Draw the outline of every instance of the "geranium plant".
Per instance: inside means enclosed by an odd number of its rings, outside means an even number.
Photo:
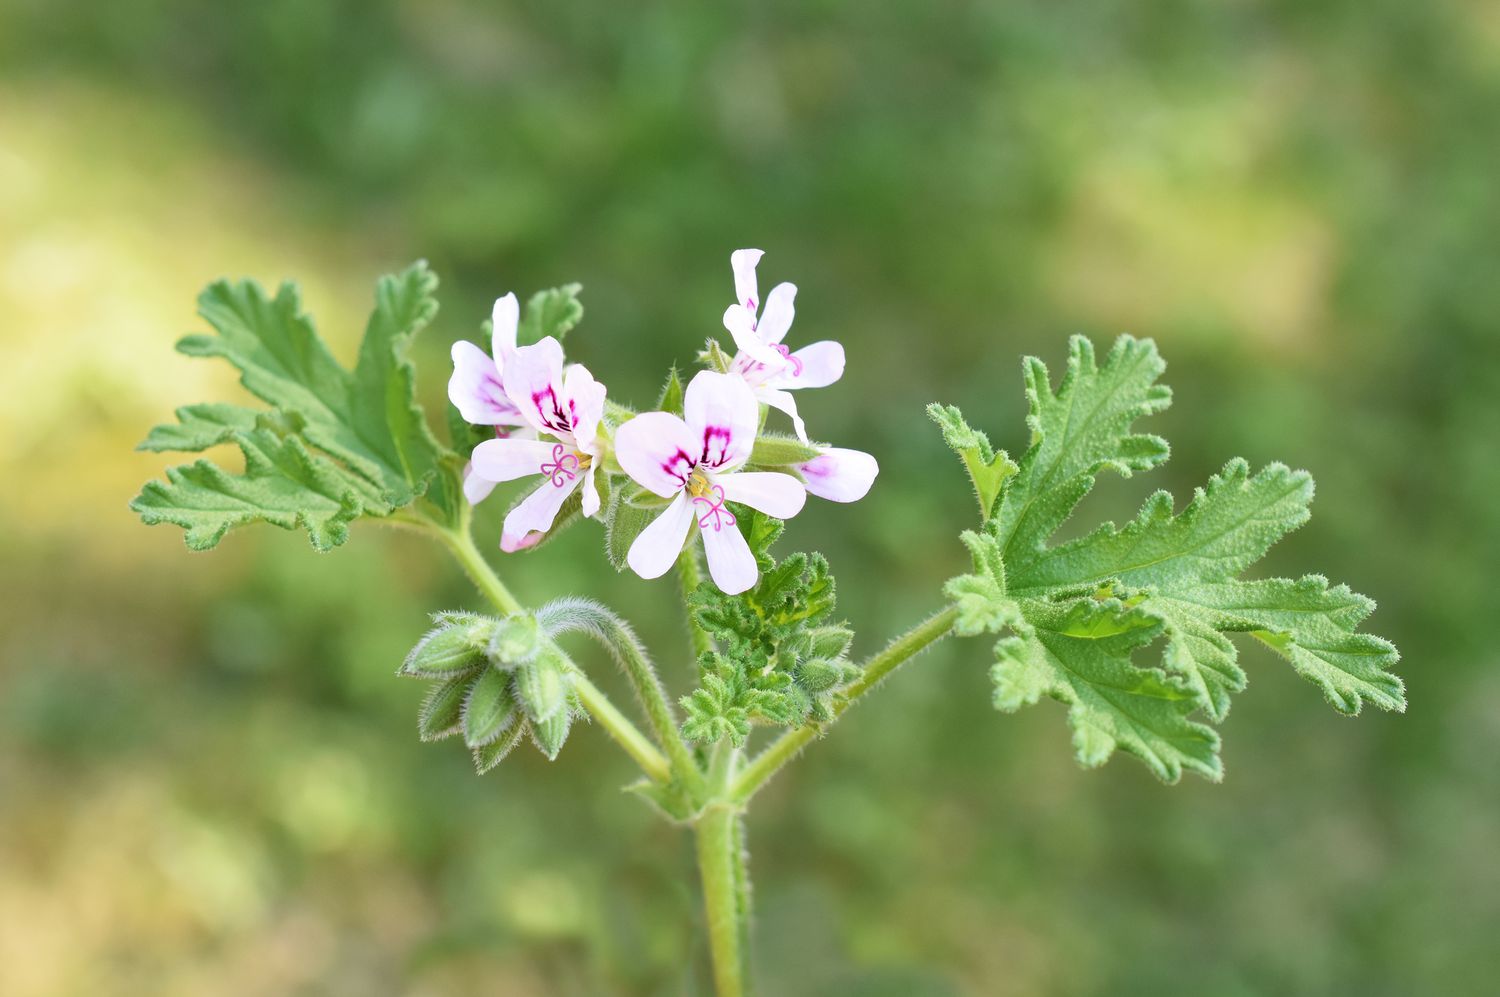
[[[873,455],[812,442],[790,391],[831,386],[844,374],[844,348],[831,341],[790,349],[795,287],[780,283],[761,300],[755,275],[761,252],[742,249],[731,257],[735,298],[722,317],[734,352],[709,339],[685,385],[673,369],[656,403],[643,412],[621,403],[562,344],[583,316],[577,284],[497,301],[481,344],[453,343],[447,446],[437,440],[417,401],[408,343],[436,314],[436,279],[423,263],[382,279],[354,369],[336,363],[287,283],[272,297],[252,282],[215,282],[200,297],[200,313],[214,333],[183,338],[182,353],[226,358],[264,408],[218,403],[186,406],[142,443],[146,450],[194,452],[233,443],[244,455],[242,472],[200,458],[147,485],[131,505],[148,524],[176,523],[194,550],[212,549],[231,528],[260,521],[305,532],[319,551],[343,545],[354,521],[370,518],[406,525],[442,543],[491,604],[483,611],[443,610],[398,670],[431,685],[418,714],[422,740],[459,739],[484,774],[526,739],[550,759],[558,756],[579,717],[594,720],[640,767],[639,796],[695,834],[716,990],[743,993],[750,910],[743,817],[759,788],[898,667],[948,635],[994,637],[993,703],[1008,712],[1047,697],[1065,702],[1078,761],[1096,767],[1120,749],[1170,783],[1185,770],[1221,779],[1217,724],[1246,682],[1231,636],[1244,635],[1280,654],[1341,713],[1405,709],[1393,646],[1359,630],[1372,601],[1321,577],[1245,580],[1240,577],[1277,539],[1306,521],[1314,484],[1305,472],[1232,460],[1179,512],[1169,493],[1155,493],[1133,521],[1055,544],[1051,539],[1104,470],[1129,476],[1166,460],[1167,442],[1135,426],[1171,401],[1153,343],[1122,336],[1101,361],[1087,339],[1074,338],[1060,383],[1035,358],[1024,361],[1030,447],[1017,460],[996,449],[951,406],[927,410],[971,481],[979,509],[972,529],[956,532],[973,565],[933,596],[931,614],[872,654],[853,655],[857,636],[837,614],[832,568],[818,552],[779,553],[784,527],[808,498],[855,503],[873,486],[879,467]],[[631,626],[597,601],[571,594],[531,607],[514,595],[470,536],[475,515],[503,521],[500,559],[538,548],[570,522],[598,524],[602,559],[649,580],[674,572],[693,640],[668,676],[697,686],[674,698]],[[623,671],[640,703],[643,727],[606,696],[559,639],[575,631],[597,640]],[[529,482],[509,511],[487,501],[497,482]],[[791,433],[767,429],[768,416],[789,421]]]

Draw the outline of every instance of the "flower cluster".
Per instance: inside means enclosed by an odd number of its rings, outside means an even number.
[[[842,345],[828,340],[793,351],[782,342],[792,325],[795,285],[777,284],[761,304],[755,271],[762,251],[745,249],[730,256],[737,298],[722,318],[738,352],[720,369],[699,371],[682,394],[680,412],[658,411],[634,414],[616,405],[606,420],[606,388],[581,364],[565,364],[562,344],[552,336],[518,347],[519,306],[513,293],[494,303],[492,353],[466,341],[454,344],[449,397],[465,421],[494,429],[495,435],[474,448],[464,481],[469,502],[479,504],[501,482],[536,476],[540,482],[505,516],[500,547],[510,553],[536,544],[552,529],[568,499],[578,491],[582,516],[596,518],[602,505],[598,475],[630,478],[640,499],[661,511],[632,541],[625,563],[644,579],[667,573],[695,534],[701,537],[712,581],[727,594],[741,593],[757,584],[758,563],[739,527],[734,506],[746,506],[782,521],[798,514],[808,493],[836,502],[853,502],[866,495],[879,469],[874,457],[858,450],[808,446],[793,464],[753,461],[766,407],[786,413],[802,445],[809,439],[790,391],[827,386],[842,377],[845,360]]]

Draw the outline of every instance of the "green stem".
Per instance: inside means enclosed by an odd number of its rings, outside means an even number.
[[[603,644],[627,676],[671,765],[685,786],[696,794],[704,788],[703,774],[691,751],[682,739],[675,714],[655,670],[634,631],[615,614],[591,600],[564,599],[542,608],[538,615],[549,631],[555,635],[575,630],[587,633]]]
[[[696,849],[703,890],[706,921],[716,997],[742,997],[745,992],[745,967],[748,883],[746,876],[739,808],[722,797],[733,777],[738,751],[721,742],[714,754],[710,768],[710,781],[717,799],[704,810],[695,824]]]
[[[434,532],[455,557],[478,589],[503,613],[508,615],[519,612],[524,608],[495,573],[476,546],[467,528],[456,530],[434,528]]]
[[[899,666],[948,634],[957,618],[957,610],[950,607],[930,617],[893,641],[864,664],[861,676],[847,688],[833,710],[835,720],[860,698]],[[808,744],[822,733],[823,727],[805,726],[787,732],[770,745],[746,767],[732,786],[731,799],[744,804],[750,797]]]
[[[702,577],[696,544],[687,544],[677,560],[678,577],[689,627],[692,651],[695,663],[704,653],[714,650],[714,645],[711,637],[698,623],[691,607],[691,597],[701,583]]]
[[[672,765],[649,739],[615,707],[605,694],[590,682],[580,670],[573,673],[573,687],[582,705],[589,713],[641,767],[650,778],[663,782],[670,782],[672,775]]]

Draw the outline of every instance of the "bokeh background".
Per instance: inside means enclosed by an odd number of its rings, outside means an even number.
[[[1277,659],[1246,646],[1251,683],[1224,725],[1227,781],[1163,787],[1128,757],[1089,773],[1074,765],[1060,705],[1003,717],[988,708],[987,644],[951,642],[902,673],[763,794],[752,816],[759,980],[767,995],[1463,994],[1493,992],[1500,916],[1500,655],[1492,630],[1500,515],[1500,7],[1484,1],[1140,2],[621,4],[407,0],[356,3],[0,0],[0,992],[8,995],[703,994],[690,843],[618,789],[631,770],[598,730],[580,728],[555,764],[525,750],[481,780],[457,744],[418,744],[413,719],[423,689],[392,674],[432,610],[479,603],[436,547],[368,524],[330,556],[270,527],[235,533],[213,554],[189,554],[174,527],[141,528],[125,502],[168,462],[130,448],[178,403],[239,397],[228,368],[174,355],[199,287],[217,276],[296,277],[337,354],[350,358],[377,275],[426,256],[444,279],[442,316],[419,347],[423,391],[438,411],[451,340],[474,336],[495,294],[582,280],[589,315],[570,343],[618,396],[648,403],[669,363],[687,363],[730,299],[729,251],[764,247],[763,280],[800,284],[795,340],[842,339],[851,357],[844,384],[802,401],[816,434],[879,454],[881,481],[860,506],[809,505],[786,542],[828,552],[864,652],[938,605],[938,585],[965,564],[955,535],[972,517],[964,480],[920,410],[931,399],[955,402],[1013,453],[1025,447],[1019,356],[1062,360],[1066,334],[1155,336],[1178,402],[1151,426],[1175,444],[1163,471],[1096,490],[1082,519],[1124,518],[1158,485],[1184,494],[1235,455],[1311,468],[1320,486],[1312,522],[1274,551],[1264,572],[1326,572],[1381,602],[1370,627],[1401,645],[1410,713],[1342,719]],[[612,573],[587,525],[503,569],[526,599],[589,591],[633,617],[680,690],[689,680],[682,625],[661,587]],[[583,661],[616,690],[608,664],[586,650]]]

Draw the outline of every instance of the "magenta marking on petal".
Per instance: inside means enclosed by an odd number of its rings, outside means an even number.
[[[793,373],[793,377],[801,377],[804,367],[802,361],[792,355],[789,347],[784,344],[774,344],[772,348],[776,350],[785,359],[792,365]]]
[[[736,526],[737,520],[734,514],[725,507],[725,493],[722,486],[715,484],[710,486],[713,493],[712,497],[704,495],[693,496],[692,503],[706,507],[698,522],[700,528],[707,529],[711,524],[716,533],[726,526]]]
[[[575,454],[566,452],[563,444],[559,443],[554,446],[552,453],[552,462],[544,462],[539,469],[539,473],[547,477],[555,487],[562,488],[567,482],[576,478],[576,473],[580,467],[580,461]]]
[[[686,485],[697,463],[686,453],[678,448],[675,453],[665,462],[660,465],[663,472],[669,476],[678,479],[680,485]]]
[[[732,432],[728,427],[716,426],[709,426],[704,428],[702,454],[699,462],[714,467],[719,467],[727,462],[727,451],[732,441]],[[711,456],[714,441],[718,441],[718,452],[716,456]]]
[[[553,387],[549,385],[540,392],[533,392],[531,396],[532,401],[537,410],[543,426],[551,432],[560,433],[572,433],[573,422],[564,410]]]

